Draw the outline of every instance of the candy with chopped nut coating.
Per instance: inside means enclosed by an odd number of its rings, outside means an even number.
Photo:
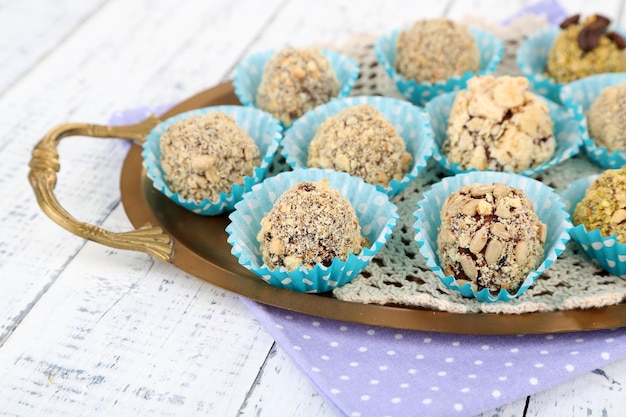
[[[445,274],[454,276],[459,283],[470,282],[477,292],[485,288],[494,294],[503,289],[511,293],[516,292],[530,271],[536,268],[542,261],[547,228],[537,217],[532,203],[522,190],[499,183],[484,184],[474,183],[463,187],[448,196],[441,209],[441,223],[437,239],[439,262]]]
[[[318,129],[309,146],[307,166],[311,168],[331,169],[348,173],[361,178],[368,183],[375,185],[387,186],[393,178],[399,182],[409,170],[412,162],[412,155],[406,151],[406,145],[393,126],[374,106],[367,104],[362,104],[349,107],[325,120]]]
[[[246,131],[242,129],[232,117],[222,112],[214,111],[206,114],[187,117],[172,124],[163,134],[160,139],[161,157],[161,167],[164,173],[164,177],[172,191],[179,194],[183,199],[194,200],[199,203],[204,199],[218,201],[221,193],[230,193],[234,184],[243,184],[244,177],[253,175],[254,168],[260,166],[260,150]]]
[[[576,206],[573,217],[573,222],[576,226],[582,223],[587,231],[598,230],[603,237],[615,236],[620,243],[626,243],[626,168],[606,170],[594,181],[586,192],[584,197]]]
[[[626,150],[626,83],[622,83],[604,88],[592,104],[586,114],[587,125],[590,138],[594,141],[597,146],[603,146],[607,148],[609,152],[613,152],[617,150]]]
[[[468,82],[468,89],[457,93],[448,120],[447,136],[443,144],[443,153],[451,164],[458,163],[460,168],[466,170],[470,169],[514,172],[518,173],[527,168],[534,168],[551,159],[556,148],[553,123],[546,103],[529,91],[529,82],[525,77],[503,76],[497,77],[489,76],[473,76]]]
[[[626,43],[620,34],[609,29],[610,19],[600,15],[593,15],[580,22],[580,16],[576,15],[565,19],[561,25],[561,29],[548,53],[546,68],[548,75],[560,83],[568,83],[590,75],[602,73],[626,71],[626,55],[624,51]]]
[[[480,69],[480,55],[476,41],[465,25],[460,24],[446,18],[418,20],[409,28],[399,33],[396,44],[396,71],[408,79],[412,79],[420,83],[427,82],[431,83],[448,80],[453,76],[462,76],[466,71],[475,72]]]
[[[339,93],[339,83],[334,73],[330,61],[316,48],[296,48],[284,48],[272,55],[265,65],[256,98],[256,106],[282,121],[285,126],[290,126],[294,120],[315,107],[329,101]]]
[[[271,210],[261,221],[261,229],[257,237],[264,263],[272,270],[283,266],[290,272],[301,266],[311,269],[317,264],[329,267],[334,259],[346,260],[351,253],[357,255],[368,242],[361,234],[361,230],[356,213],[349,200],[329,185],[327,179],[316,182],[304,181],[290,188],[279,197]]]

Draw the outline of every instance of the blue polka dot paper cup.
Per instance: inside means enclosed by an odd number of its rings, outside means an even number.
[[[538,30],[524,40],[518,49],[516,55],[516,62],[519,69],[524,76],[528,78],[535,92],[557,103],[561,103],[560,90],[566,84],[558,82],[548,75],[546,71],[546,65],[549,52],[557,37],[561,30],[558,26],[550,26]],[[624,36],[626,35],[626,30],[619,28],[612,28]]]
[[[177,204],[197,214],[208,216],[221,214],[233,210],[235,203],[241,199],[243,194],[251,189],[253,185],[261,182],[264,178],[282,139],[282,126],[278,121],[268,114],[257,109],[226,105],[222,106],[207,107],[179,114],[160,123],[149,133],[143,145],[142,156],[147,175],[152,181],[155,188]],[[254,168],[252,176],[245,176],[243,184],[233,184],[231,192],[227,193],[221,193],[217,202],[206,199],[199,203],[192,199],[184,199],[179,194],[172,191],[165,179],[163,170],[160,163],[161,157],[160,139],[163,133],[174,123],[189,117],[218,111],[225,113],[234,118],[238,125],[249,134],[260,150],[261,162],[259,166]]]
[[[255,107],[257,93],[263,74],[264,68],[266,63],[274,53],[278,52],[278,50],[270,50],[250,55],[241,60],[237,65],[234,77],[233,84],[234,91],[240,102],[245,106]],[[322,54],[329,60],[332,68],[339,83],[339,91],[337,97],[345,97],[349,96],[360,73],[359,67],[355,60],[347,55],[327,50],[321,50]]]
[[[415,219],[414,228],[416,233],[415,238],[429,267],[440,279],[447,288],[460,292],[463,296],[473,298],[483,302],[509,301],[517,297],[527,290],[534,282],[558,257],[565,249],[566,245],[570,238],[568,230],[572,227],[562,201],[553,189],[534,179],[515,174],[492,172],[470,172],[445,178],[441,182],[434,184],[432,188],[424,194],[414,214]],[[528,198],[534,203],[536,212],[541,222],[547,225],[547,235],[544,247],[544,258],[536,270],[530,272],[518,290],[512,294],[503,288],[498,294],[492,294],[487,288],[477,291],[467,282],[461,285],[457,281],[454,276],[446,275],[440,266],[437,250],[437,237],[439,228],[441,224],[440,211],[447,196],[467,185],[475,183],[488,184],[499,182],[523,190]]]
[[[235,207],[235,211],[230,214],[230,223],[226,229],[229,236],[227,240],[232,247],[231,253],[238,258],[239,263],[273,286],[305,293],[318,293],[330,291],[351,281],[367,266],[383,246],[395,227],[398,217],[397,208],[386,195],[360,179],[347,174],[330,170],[308,169],[280,173],[253,187]],[[326,178],[332,186],[350,201],[357,215],[363,236],[367,237],[371,243],[357,255],[350,254],[345,262],[336,258],[329,267],[318,264],[313,269],[308,269],[302,265],[294,271],[287,271],[283,266],[272,271],[263,262],[257,237],[261,228],[260,221],[272,208],[277,199],[288,189],[303,181],[317,182]]]
[[[533,168],[526,168],[517,174],[525,176],[534,176],[578,154],[582,141],[582,128],[578,120],[562,107],[544,98],[547,103],[551,118],[554,124],[554,134],[556,142],[555,152],[551,159]],[[439,164],[449,172],[454,174],[475,171],[477,169],[462,169],[458,163],[450,163],[443,152],[443,144],[447,137],[448,119],[457,94],[457,91],[436,97],[425,106],[433,131],[433,136],[435,145],[433,157]]]
[[[415,80],[406,78],[395,70],[396,52],[396,43],[399,34],[411,26],[407,26],[393,31],[380,37],[375,43],[374,48],[377,59],[399,90],[408,100],[417,105],[422,106],[435,97],[446,92],[457,91],[466,87],[467,80],[475,75],[484,75],[493,73],[501,60],[503,53],[503,43],[495,36],[487,32],[476,29],[470,28],[470,33],[475,37],[480,53],[480,68],[478,72],[467,72],[461,76],[455,76],[446,81],[440,81],[433,83],[419,83]]]
[[[377,189],[391,196],[396,195],[405,189],[410,182],[426,167],[428,160],[432,154],[434,145],[430,125],[424,112],[419,108],[406,101],[385,97],[359,96],[347,98],[338,99],[309,111],[296,121],[286,133],[282,143],[282,153],[288,165],[295,169],[302,169],[307,167],[308,151],[309,146],[319,127],[327,118],[335,115],[345,109],[356,105],[365,104],[371,105],[381,112],[394,127],[405,143],[408,151],[412,156],[412,165],[408,173],[400,181],[392,180],[388,186],[375,185]]]
[[[569,232],[573,240],[577,242],[591,261],[599,265],[608,272],[621,278],[626,280],[626,244],[619,243],[616,236],[603,237],[598,230],[587,230],[584,225],[577,225],[571,228]],[[573,218],[574,211],[577,205],[584,197],[587,190],[598,177],[598,175],[592,175],[575,181],[566,189],[560,193],[568,213]]]
[[[524,40],[518,49],[516,55],[516,62],[519,69],[524,76],[528,78],[534,91],[539,94],[557,103],[560,103],[560,95],[561,83],[557,82],[546,73],[546,67],[547,59],[550,49],[561,29],[557,26],[550,26],[536,31]]]
[[[583,148],[590,159],[601,167],[613,169],[621,167],[626,164],[626,151],[622,150],[617,150],[613,152],[609,152],[605,146],[598,146],[595,142],[589,135],[587,124],[586,113],[594,102],[605,88],[611,86],[626,83],[626,73],[610,73],[590,76],[573,82],[562,87],[560,94],[562,103],[580,123],[582,131],[582,142]]]

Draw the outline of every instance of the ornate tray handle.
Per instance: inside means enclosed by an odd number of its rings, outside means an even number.
[[[116,138],[131,139],[137,144],[141,144],[149,132],[160,120],[155,116],[151,116],[143,121],[133,125],[115,126],[108,126],[78,123],[68,123],[60,125],[50,131],[36,146],[33,151],[30,165],[29,179],[36,196],[38,203],[45,214],[58,224],[77,236],[97,242],[114,248],[139,251],[144,252],[162,261],[171,262],[173,253],[171,238],[159,227],[154,227],[149,223],[133,231],[118,233],[111,232],[97,226],[81,222],[76,219],[61,207],[53,192],[57,178],[56,174],[60,168],[57,147],[61,139],[68,136],[84,136],[102,138]]]

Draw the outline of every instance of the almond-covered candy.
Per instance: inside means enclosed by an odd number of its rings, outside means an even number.
[[[529,81],[524,77],[502,76],[474,76],[468,82],[468,89],[457,93],[449,116],[446,139],[443,143],[443,152],[451,164],[458,163],[461,169],[504,171],[519,173],[527,168],[534,168],[551,159],[556,147],[553,123],[546,103],[529,91]]]
[[[499,183],[485,184],[475,183],[466,186],[448,196],[441,209],[441,223],[437,240],[440,265],[446,274],[454,276],[459,283],[470,282],[477,292],[486,287],[491,293],[496,293],[502,288],[513,294],[521,285],[530,271],[538,267],[543,257],[547,228],[539,219],[530,200],[521,189]]]

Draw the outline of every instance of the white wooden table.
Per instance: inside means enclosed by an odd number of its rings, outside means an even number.
[[[357,32],[381,33],[418,18],[446,15],[459,20],[467,15],[503,19],[527,4],[519,0],[425,1],[271,0],[185,0],[181,1],[149,0],[0,0],[0,373],[0,416],[196,415],[223,416],[332,416],[337,415],[259,324],[238,297],[140,253],[114,250],[76,237],[52,222],[40,211],[26,178],[33,145],[55,124],[72,121],[106,124],[114,110],[175,102],[232,77],[235,62],[255,50],[322,42],[339,44]],[[129,145],[125,142],[75,139],[66,139],[60,146],[62,168],[56,192],[63,206],[80,220],[117,231],[130,230],[119,196],[120,168]],[[626,360],[620,361],[541,393],[488,412],[482,416],[626,416]],[[565,1],[568,11],[585,13],[600,12],[625,25],[626,15],[622,1]]]

